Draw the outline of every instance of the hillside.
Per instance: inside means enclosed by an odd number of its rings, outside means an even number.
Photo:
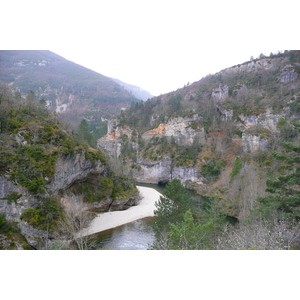
[[[213,75],[209,75],[194,83],[176,91],[153,98],[145,102],[133,103],[130,108],[123,112],[116,118],[109,121],[108,134],[98,141],[98,147],[107,153],[123,161],[124,171],[138,182],[157,183],[167,183],[176,177],[185,186],[205,196],[219,199],[224,214],[243,220],[257,203],[257,198],[268,196],[268,179],[272,180],[280,176],[285,176],[297,168],[297,164],[290,165],[285,159],[281,161],[277,159],[281,154],[287,159],[286,143],[293,145],[298,149],[299,143],[300,105],[300,51],[286,51],[286,52],[257,59],[223,70]],[[295,188],[299,191],[299,183]]]
[[[37,99],[46,101],[48,108],[59,113],[77,125],[83,117],[90,122],[91,129],[95,131],[103,126],[100,119],[108,118],[120,112],[121,108],[130,106],[131,101],[137,100],[133,95],[111,79],[93,71],[65,59],[49,51],[31,50],[18,50],[16,51],[0,51],[0,82],[8,83],[14,88],[20,90],[20,92],[26,94],[30,91],[34,92]]]
[[[115,170],[101,151],[90,147],[80,135],[69,130],[64,121],[56,114],[51,114],[43,104],[38,104],[30,92],[24,100],[19,93],[6,86],[0,86],[0,249],[50,249],[54,242],[64,248],[83,248],[83,239],[75,239],[77,232],[85,226],[94,213],[110,210],[121,210],[135,204],[137,200],[137,190],[133,182]]]

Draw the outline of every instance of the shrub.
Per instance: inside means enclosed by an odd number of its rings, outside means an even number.
[[[56,199],[46,198],[41,200],[36,208],[31,208],[25,209],[20,217],[21,220],[26,221],[30,225],[37,229],[45,230],[49,230],[51,233],[56,228],[58,220],[59,220],[62,214],[62,209],[59,202]]]
[[[20,219],[26,222],[30,225],[31,225],[36,228],[38,228],[40,224],[41,224],[43,220],[40,213],[40,210],[33,208],[28,208],[27,210],[26,208],[20,217]]]
[[[23,195],[21,194],[16,193],[18,192],[14,192],[6,196],[6,200],[7,200],[9,204],[13,201],[16,202],[16,200],[17,200]]]
[[[242,162],[239,157],[236,157],[233,167],[231,174],[230,172],[230,177],[233,178],[238,175],[238,174],[242,168]]]
[[[221,171],[221,169],[225,166],[225,162],[221,160],[212,159],[212,160],[202,166],[202,175],[208,179],[215,179],[220,175]]]
[[[95,151],[86,151],[85,154],[85,158],[92,161],[94,163],[99,160],[100,162],[104,164],[108,162],[107,161],[105,155],[99,150]]]
[[[5,214],[0,214],[0,230],[2,228],[6,225],[6,221]]]

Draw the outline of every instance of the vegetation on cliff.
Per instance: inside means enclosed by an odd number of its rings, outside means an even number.
[[[205,179],[204,184],[194,186],[199,193],[213,199],[214,207],[219,214],[236,218],[240,221],[236,227],[227,226],[226,237],[219,232],[220,244],[215,241],[210,245],[197,245],[187,237],[185,241],[187,249],[219,248],[226,247],[233,248],[238,247],[242,248],[269,249],[268,241],[277,249],[290,249],[298,246],[300,238],[296,230],[299,219],[299,134],[300,130],[299,121],[300,82],[299,77],[300,51],[286,51],[269,57],[264,56],[224,70],[216,74],[207,76],[199,81],[173,92],[153,98],[144,103],[132,103],[130,108],[124,111],[118,116],[119,126],[130,126],[136,140],[129,136],[125,143],[121,141],[121,156],[126,164],[131,160],[133,169],[137,171],[145,159],[154,162],[163,161],[167,156],[172,162],[172,166],[192,167],[197,168]],[[157,223],[166,221],[162,229],[157,230],[157,248],[174,249],[183,245],[179,237],[185,230],[200,234],[202,225],[206,230],[205,236],[209,235],[209,223],[199,222],[192,209],[186,208],[176,213],[177,198],[176,193],[160,200],[157,212]],[[284,238],[275,237],[273,242],[265,237],[264,242],[249,238],[251,243],[233,243],[233,237],[246,238],[247,234],[254,234],[255,224],[260,227],[260,233],[276,236],[281,229],[286,234]],[[199,136],[187,144],[183,143],[180,135],[185,135],[192,139],[192,130],[199,131],[204,129],[204,137],[199,145]],[[166,124],[173,124],[177,136],[169,136],[162,130]],[[180,126],[185,126],[184,130],[174,121],[179,118],[190,120],[188,125],[182,121]],[[132,145],[131,156],[122,147]],[[183,193],[182,198],[184,202],[188,202]],[[185,233],[192,238],[194,234]]]
[[[45,189],[46,184],[50,181],[53,176],[55,171],[54,167],[59,155],[65,156],[72,155],[77,151],[84,150],[86,158],[93,161],[98,160],[104,163],[106,162],[105,156],[98,150],[91,150],[85,139],[78,139],[76,135],[72,134],[61,119],[56,115],[51,115],[42,103],[37,103],[33,93],[31,91],[24,100],[18,92],[14,93],[7,87],[3,86],[0,91],[1,125],[0,129],[1,139],[1,147],[0,154],[1,158],[0,167],[0,175],[9,175],[11,180],[23,186],[27,189],[34,195],[40,195]]]
[[[77,131],[68,126],[57,114],[49,112],[44,103],[37,100],[33,92],[29,92],[26,97],[22,97],[21,93],[13,90],[6,85],[0,87],[0,175],[3,179],[11,181],[17,186],[25,187],[27,197],[34,199],[34,206],[23,209],[19,219],[36,229],[51,233],[57,231],[61,222],[64,218],[65,212],[59,200],[64,194],[63,189],[59,194],[50,192],[49,186],[60,166],[57,165],[59,158],[70,159],[78,155],[95,166],[99,163],[105,165],[109,169],[107,159],[100,150],[92,148],[94,141],[88,131],[86,122],[81,122]],[[137,193],[134,183],[124,176],[118,178],[111,170],[105,175],[96,173],[78,183],[73,183],[82,197],[84,202],[100,202],[105,199],[113,199],[119,196],[132,195]],[[23,194],[15,191],[0,198],[0,201],[7,201],[7,205],[17,205]],[[8,229],[15,230],[16,224],[10,226],[11,222],[7,221],[5,215],[1,216],[2,224],[0,230],[0,234],[4,234],[8,239],[18,235],[7,235]],[[101,185],[94,185],[100,181]]]

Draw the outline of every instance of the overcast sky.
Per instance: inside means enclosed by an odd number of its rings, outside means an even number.
[[[257,0],[249,1],[214,0],[204,1],[186,0],[180,1],[158,0],[120,0],[76,1],[8,0],[1,2],[1,16],[0,20],[1,32],[0,44],[2,49],[25,49],[50,50],[70,60],[110,77],[117,78],[125,82],[139,86],[155,95],[172,91],[185,85],[201,79],[205,75],[215,73],[227,67],[248,61],[251,56],[257,57],[261,53],[267,54],[282,49],[299,49],[299,22],[297,1],[279,1]]]

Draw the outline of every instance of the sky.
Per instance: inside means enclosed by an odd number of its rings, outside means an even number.
[[[1,35],[0,44],[2,50],[24,49],[49,50],[67,59],[107,76],[119,79],[127,83],[139,86],[154,95],[158,95],[172,91],[198,80],[209,74],[213,74],[223,69],[249,60],[251,56],[257,57],[262,53],[268,55],[282,49],[299,49],[297,2],[289,0],[283,2],[263,0],[258,1],[212,0],[206,1],[186,0],[180,1],[158,0],[86,0],[82,1],[50,0],[5,0],[1,2],[2,14],[0,20]]]

